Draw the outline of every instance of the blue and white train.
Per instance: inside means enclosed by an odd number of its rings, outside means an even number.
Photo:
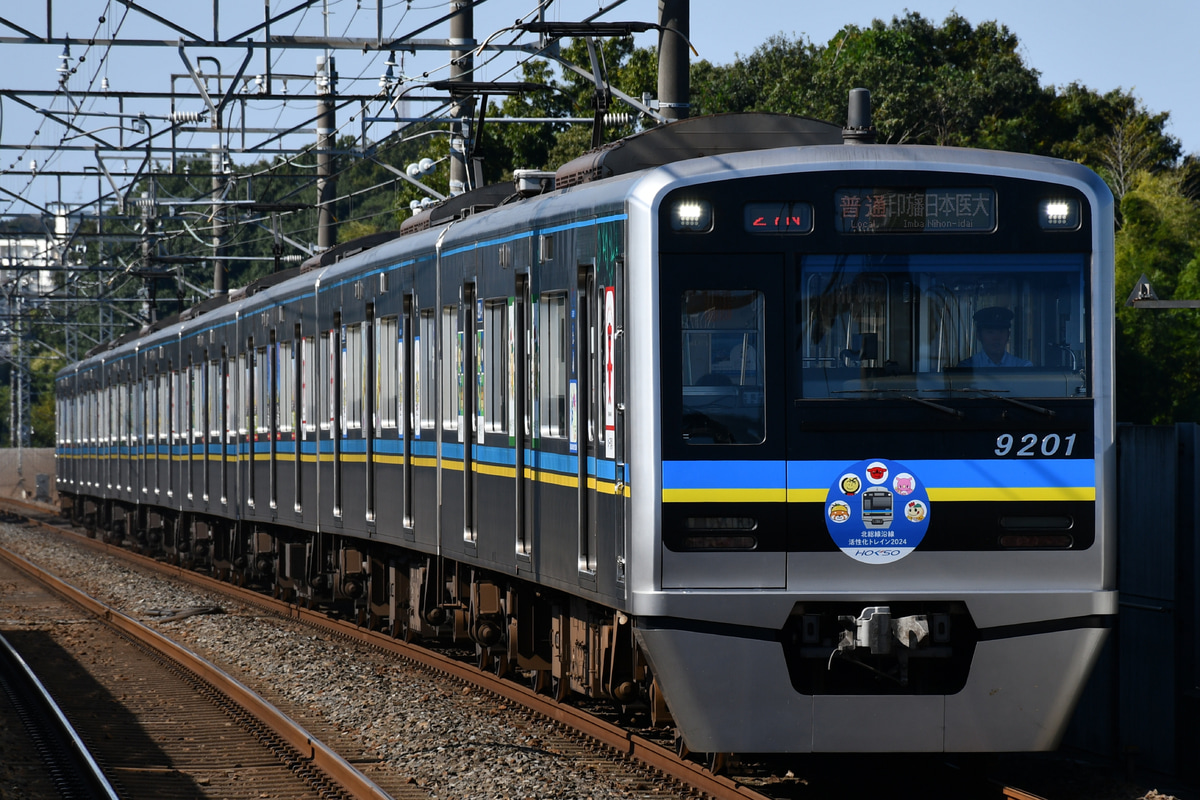
[[[548,173],[520,173],[517,183],[468,193],[418,215],[375,247],[342,249],[114,342],[58,374],[57,488],[74,517],[99,530],[237,582],[265,584],[299,604],[332,606],[395,635],[473,640],[481,668],[518,672],[548,692],[606,697],[676,726],[687,749],[706,753],[1041,750],[1056,747],[1115,615],[1113,393],[1113,201],[1102,180],[1076,163],[1004,152],[862,143],[861,132],[789,117],[750,115],[691,119],[634,136]]]

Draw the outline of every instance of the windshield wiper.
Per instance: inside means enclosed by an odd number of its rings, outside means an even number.
[[[835,390],[829,394],[886,394],[895,396],[901,399],[908,400],[934,409],[961,419],[966,416],[962,411],[922,398],[909,394],[904,393],[905,390],[893,389],[853,389],[849,390]],[[799,403],[800,399],[795,400]]]
[[[1056,416],[1056,412],[1052,409],[1047,408],[1005,396],[994,391],[976,388],[955,388],[948,391],[967,393],[968,392],[980,394],[990,398],[996,399],[1051,417]],[[928,390],[931,391],[946,391],[944,390]]]

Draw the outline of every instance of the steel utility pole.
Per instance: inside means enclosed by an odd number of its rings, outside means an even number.
[[[688,118],[690,110],[689,46],[690,36],[690,0],[659,0],[659,63],[658,95],[660,113],[668,121]]]
[[[227,295],[227,276],[226,263],[224,259],[225,221],[224,205],[226,182],[224,171],[224,149],[219,145],[214,145],[211,157],[211,187],[213,203],[212,220],[212,244],[214,260],[213,267],[213,296]]]
[[[449,181],[450,196],[455,196],[464,193],[470,186],[467,157],[470,147],[468,140],[470,136],[469,123],[471,104],[463,102],[463,97],[452,88],[451,93],[455,101],[449,115],[456,120],[451,123],[451,135]],[[472,49],[474,45],[472,4],[463,0],[451,0],[450,43],[453,47],[450,75],[451,83],[471,80],[473,69]],[[461,120],[464,116],[469,120],[465,123]]]
[[[317,148],[317,161],[318,249],[323,252],[333,247],[336,243],[335,221],[333,211],[337,184],[333,168],[333,151],[336,135],[336,106],[334,97],[337,75],[333,56],[317,56],[316,74],[317,92],[319,96],[317,126],[318,141]]]

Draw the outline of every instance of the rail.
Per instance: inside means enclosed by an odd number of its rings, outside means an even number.
[[[39,742],[39,751],[63,797],[80,797],[118,799],[118,795],[76,731],[32,669],[4,636],[0,634],[0,688],[6,692],[32,738]]]

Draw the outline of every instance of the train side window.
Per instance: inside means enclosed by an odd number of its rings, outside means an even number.
[[[415,377],[414,396],[414,414],[419,421],[419,427],[423,429],[433,429],[436,424],[436,405],[432,391],[436,366],[435,325],[434,313],[432,309],[420,311],[419,321],[420,332],[414,343],[415,348],[414,363],[417,373]]]
[[[510,331],[509,320],[511,304],[507,298],[488,300],[484,305],[485,317],[484,346],[483,350],[484,406],[485,425],[488,432],[502,433],[507,431],[510,376]]]
[[[292,340],[284,340],[278,344],[279,351],[278,374],[277,380],[278,412],[278,428],[280,432],[289,433],[293,431],[295,416],[294,382],[295,374],[294,349]]]
[[[135,435],[134,420],[134,406],[133,402],[134,388],[134,384],[127,374],[126,380],[122,385],[121,389],[124,400],[124,439],[127,444],[131,444]]]
[[[256,433],[268,433],[270,429],[269,413],[270,409],[270,386],[269,379],[270,365],[268,357],[268,349],[264,346],[257,349],[254,364],[254,385],[253,428]]]
[[[108,395],[109,409],[109,423],[108,436],[110,443],[115,444],[119,441],[120,436],[119,419],[119,395],[115,383],[110,383],[106,389]]]
[[[332,330],[321,334],[321,352],[325,369],[324,388],[325,394],[323,407],[319,393],[317,397],[317,405],[320,416],[320,430],[330,430],[334,414],[334,391],[333,382],[335,373]]]
[[[399,358],[398,318],[393,316],[380,319],[375,326],[376,340],[376,367],[377,371],[376,386],[376,410],[382,428],[396,428],[398,417],[397,407]]]
[[[150,390],[147,378],[143,375],[142,379],[134,381],[133,388],[134,416],[133,420],[135,428],[134,434],[137,442],[143,442],[149,439],[148,435],[151,429],[152,410],[150,403]]]
[[[765,440],[765,396],[763,380],[764,295],[757,290],[692,290],[683,292],[681,313],[682,345],[683,438],[689,444],[757,444]]]
[[[119,384],[110,384],[108,389],[110,397],[110,408],[112,423],[110,429],[110,440],[114,443],[120,443],[122,435],[121,424],[121,400],[122,398]]]
[[[462,386],[462,342],[461,333],[457,329],[457,306],[447,305],[442,308],[442,366],[440,386],[441,392],[442,426],[444,430],[459,430],[459,418],[462,406],[461,390]]]
[[[100,444],[107,444],[108,440],[108,428],[109,424],[108,411],[108,396],[106,388],[97,388],[97,437]]]
[[[315,370],[317,365],[314,347],[314,338],[305,336],[301,341],[301,424],[305,432],[312,432],[316,431],[317,381]]]
[[[538,303],[539,324],[537,334],[537,345],[539,356],[539,370],[541,435],[548,437],[562,438],[567,436],[568,414],[568,309],[566,293],[543,294]]]
[[[153,375],[147,372],[142,379],[142,403],[144,411],[143,430],[144,441],[148,444],[155,441],[157,437],[157,413],[158,409],[157,390],[157,380]]]
[[[156,423],[155,428],[159,441],[166,441],[169,435],[169,395],[168,376],[163,372],[159,372],[155,377],[156,395]]]
[[[172,377],[173,387],[171,400],[172,408],[172,442],[180,441],[186,429],[185,421],[186,403],[186,394],[185,387],[186,374],[178,370],[172,370]]]
[[[222,387],[220,360],[210,360],[208,367],[207,394],[208,422],[209,434],[214,440],[218,440],[223,434],[220,423],[221,385]]]
[[[237,435],[246,435],[245,419],[244,384],[247,367],[245,353],[239,353],[236,358],[235,363],[231,366],[228,396],[230,425],[231,432]]]
[[[192,435],[195,440],[204,437],[204,426],[203,415],[206,404],[205,394],[207,390],[202,364],[194,364],[190,371],[192,387],[191,398]]]
[[[107,436],[110,444],[115,444],[119,439],[119,419],[118,412],[119,400],[115,385],[110,382],[105,391],[108,399],[108,414],[109,422]],[[113,380],[110,375],[109,380]]]
[[[359,324],[343,326],[342,399],[342,431],[362,428],[363,372],[363,326]]]

